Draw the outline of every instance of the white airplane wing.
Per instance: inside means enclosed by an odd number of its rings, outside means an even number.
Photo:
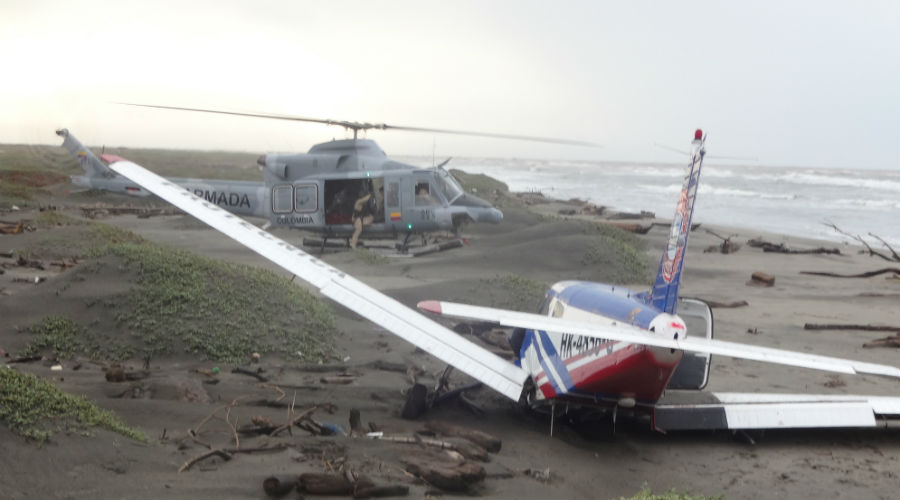
[[[892,366],[869,363],[840,358],[823,356],[704,338],[690,338],[676,340],[656,335],[649,331],[628,325],[605,326],[581,321],[566,320],[542,315],[448,302],[424,301],[417,304],[420,309],[439,314],[490,322],[509,327],[517,327],[535,330],[560,332],[646,345],[727,356],[778,364],[789,365],[849,374],[873,374],[900,378],[900,368]]]
[[[833,395],[777,394],[742,393],[708,393],[669,391],[654,407],[654,426],[662,430],[742,429],[852,427],[887,427],[900,425],[900,397]]]
[[[211,226],[316,287],[323,294],[458,369],[513,400],[518,400],[524,383],[528,375],[524,370],[465,339],[421,314],[282,240],[229,213],[136,164],[112,155],[104,155],[111,169]]]

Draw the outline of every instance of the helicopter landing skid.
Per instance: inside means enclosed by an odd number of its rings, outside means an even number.
[[[461,247],[468,243],[462,238],[456,238],[438,241],[429,244],[424,238],[421,245],[409,245],[409,235],[401,242],[389,243],[377,240],[359,241],[359,247],[371,250],[392,250],[396,252],[378,252],[390,257],[417,257]],[[331,239],[325,236],[324,238],[305,238],[301,241],[304,246],[317,248],[320,254],[329,252],[349,250],[349,241],[344,238]]]

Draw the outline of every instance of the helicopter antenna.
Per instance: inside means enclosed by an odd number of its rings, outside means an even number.
[[[374,123],[312,118],[289,115],[266,113],[256,113],[181,107],[119,102],[114,104],[142,107],[230,115],[306,122],[340,126],[347,130],[353,130],[355,141],[359,130],[375,129],[380,130],[396,130],[414,132],[425,132],[486,137],[493,138],[518,140],[590,147],[602,147],[598,144],[585,141],[509,134],[503,134],[446,129],[389,125],[382,123]]]

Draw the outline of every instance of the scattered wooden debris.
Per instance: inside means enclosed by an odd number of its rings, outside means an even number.
[[[92,206],[86,205],[80,206],[79,208],[84,216],[91,219],[95,219],[105,217],[111,215],[135,215],[139,218],[148,218],[153,216],[172,215],[180,215],[184,213],[179,209],[172,207],[149,207],[115,206],[103,204],[97,204]]]
[[[864,343],[863,346],[865,348],[884,347],[893,348],[900,348],[900,334],[897,335],[876,339],[872,341]]]
[[[347,495],[358,499],[374,497],[399,496],[407,496],[410,489],[406,485],[376,485],[367,477],[358,474],[346,468],[343,473],[304,473],[297,476],[270,476],[263,481],[263,488],[267,495],[274,498],[281,497],[296,489],[301,493],[308,493],[316,495]]]
[[[77,257],[72,257],[67,259],[56,261],[51,261],[50,264],[51,266],[55,266],[60,268],[60,272],[64,271],[69,268],[74,267],[79,263]]]
[[[712,308],[734,308],[748,306],[749,304],[746,300],[732,301],[728,302],[724,302],[708,300],[703,300]]]
[[[585,203],[578,212],[583,215],[590,215],[599,216],[603,215],[606,211],[606,206],[599,206],[592,203]]]
[[[187,461],[179,468],[178,472],[180,473],[189,469],[198,462],[217,455],[227,461],[231,460],[234,454],[283,451],[288,447],[284,442],[273,446],[266,446],[251,448],[237,448],[213,449],[203,453]]]
[[[769,274],[765,273],[761,271],[754,271],[751,276],[751,280],[745,283],[750,286],[754,286],[769,287],[774,286],[775,281],[775,277]]]
[[[35,276],[31,278],[14,277],[12,281],[18,283],[27,283],[38,284],[46,281],[46,277],[40,276]]]
[[[32,356],[28,356],[18,357],[8,360],[6,364],[23,363],[28,363],[43,360],[43,357],[39,355]]]
[[[268,496],[275,498],[279,498],[293,491],[298,485],[299,481],[299,477],[294,475],[288,476],[271,476],[266,478],[263,482],[263,489]]]
[[[105,377],[108,382],[138,381],[146,378],[150,376],[150,372],[145,370],[137,371],[126,371],[124,367],[120,364],[114,364],[105,369]]]
[[[486,473],[482,466],[448,454],[420,453],[404,455],[401,460],[407,471],[419,477],[430,484],[447,491],[466,491],[476,484],[484,480]],[[448,458],[456,460],[448,462]]]
[[[716,252],[724,254],[729,254],[737,252],[740,249],[741,245],[730,240],[738,234],[733,234],[726,237],[720,235],[709,229],[705,229],[706,232],[722,240],[722,243],[718,245],[714,245],[707,247],[704,251],[704,253],[711,253]]]
[[[332,376],[325,376],[320,378],[320,382],[324,384],[328,384],[345,385],[349,384],[355,381],[357,377],[355,375],[347,374],[343,374]]]
[[[397,363],[386,361],[382,359],[377,360],[373,361],[366,364],[364,366],[379,370],[401,373],[407,373],[409,368],[407,364],[401,363]]]
[[[812,275],[829,277],[844,278],[866,278],[888,273],[892,273],[895,277],[900,276],[900,268],[883,268],[881,269],[857,274],[847,275],[828,272],[806,271],[800,271],[800,274]]]
[[[18,221],[20,222],[12,224],[6,223],[0,223],[0,234],[12,235],[19,234],[25,231],[26,227],[23,221]]]
[[[840,249],[836,248],[830,248],[820,247],[812,249],[798,250],[792,249],[783,243],[776,244],[763,240],[759,238],[748,240],[747,244],[752,247],[757,248],[762,248],[764,252],[772,253],[795,254],[825,254],[842,255]]]
[[[655,212],[643,211],[643,210],[637,213],[623,212],[617,212],[609,215],[609,220],[630,220],[650,218],[655,218]]]
[[[887,248],[891,255],[889,256],[875,250],[863,239],[857,235],[852,235],[842,230],[834,224],[830,222],[823,223],[836,231],[855,240],[861,244],[867,249],[869,256],[876,256],[884,260],[891,262],[900,262],[900,256],[895,249],[882,238],[870,232],[868,235],[876,239],[880,242]]]
[[[21,255],[19,255],[16,261],[16,266],[30,268],[41,270],[47,270],[42,262],[38,260],[28,259]]]
[[[473,442],[484,448],[488,452],[495,453],[499,452],[503,442],[498,438],[485,432],[457,425],[442,421],[429,421],[424,425],[427,429],[445,436],[461,437]]]
[[[370,480],[361,476],[354,478],[352,474],[304,473],[299,476],[298,489],[302,492],[323,495],[353,495],[357,488],[367,488],[375,486]]]
[[[630,232],[637,234],[647,234],[654,224],[647,225],[643,225],[636,223],[628,223],[608,221],[604,221],[603,223],[609,225],[614,226],[625,231]]]
[[[238,367],[232,368],[232,373],[235,373],[250,376],[255,378],[261,382],[267,382],[269,379],[261,374],[264,371],[261,367],[254,371],[249,370]]]
[[[880,325],[847,324],[821,324],[807,323],[803,325],[805,330],[852,330],[877,331],[900,332],[900,327]]]

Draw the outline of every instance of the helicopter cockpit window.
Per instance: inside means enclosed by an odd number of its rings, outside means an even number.
[[[290,213],[293,209],[293,186],[289,185],[277,185],[273,187],[272,198],[272,209],[274,213]]]
[[[415,199],[415,206],[431,206],[439,204],[437,200],[431,193],[430,184],[426,181],[422,181],[417,183],[416,182],[415,191],[416,194]]]
[[[438,185],[448,202],[452,204],[456,199],[465,193],[455,178],[448,172],[442,168],[437,171],[438,175],[436,177]]]

